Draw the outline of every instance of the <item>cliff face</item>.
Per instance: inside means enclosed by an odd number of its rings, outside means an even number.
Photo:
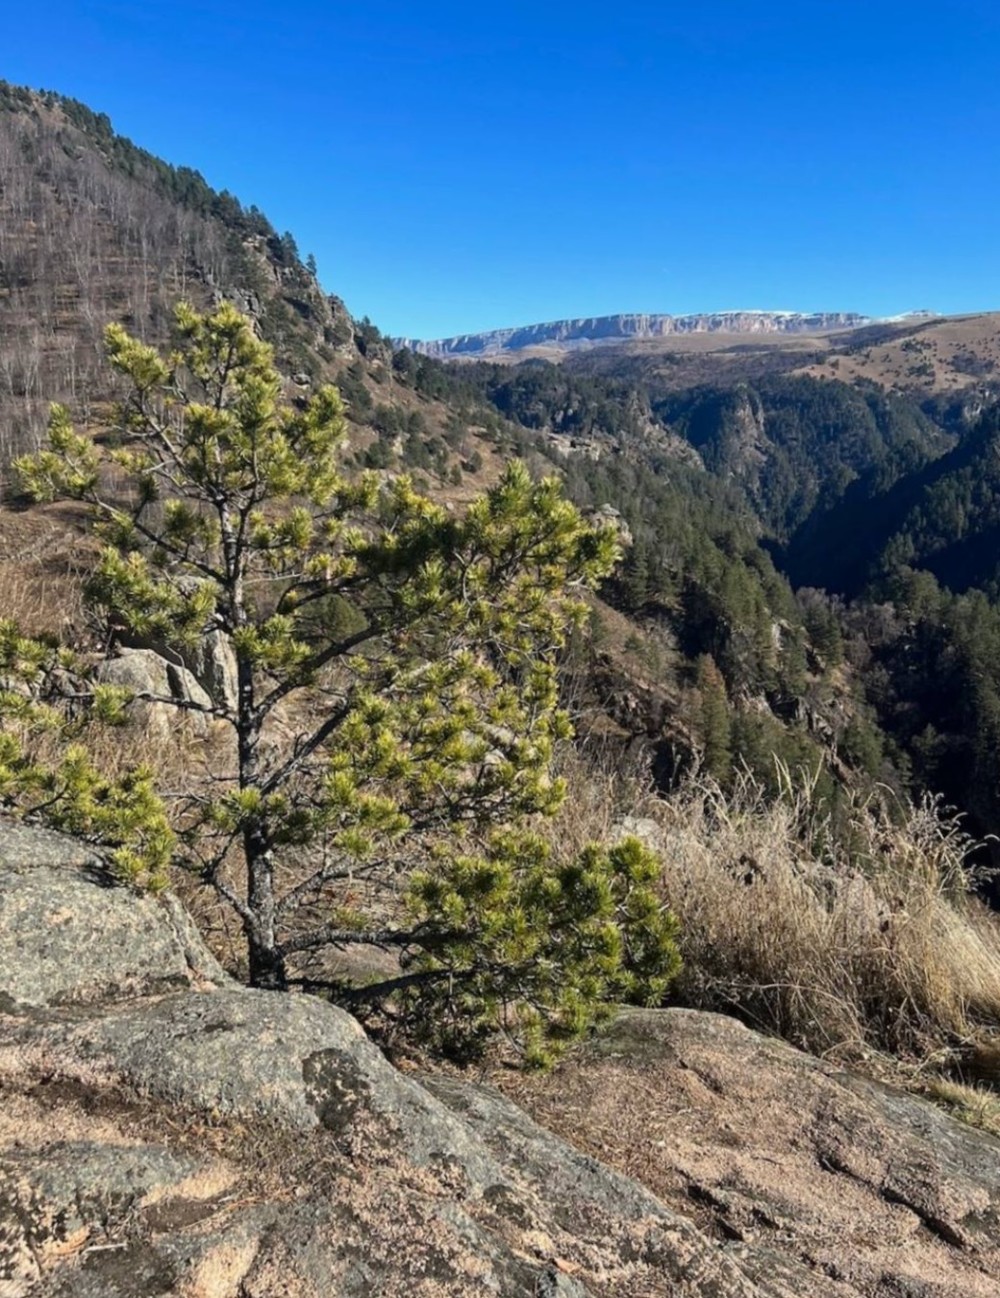
[[[666,314],[623,314],[566,320],[457,336],[443,340],[429,341],[402,338],[394,340],[394,345],[437,358],[457,356],[487,356],[548,343],[568,345],[662,337],[677,334],[706,333],[763,334],[801,334],[859,327],[870,322],[868,317],[850,312],[815,313],[749,311],[735,311],[677,316]]]

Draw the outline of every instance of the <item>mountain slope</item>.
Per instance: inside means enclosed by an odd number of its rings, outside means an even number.
[[[783,561],[793,581],[855,595],[876,575],[903,566],[928,571],[948,588],[959,593],[975,586],[997,595],[1000,590],[1000,413],[995,407],[981,417],[976,427],[949,453],[922,467],[918,466],[881,491],[867,492],[857,483],[826,516],[807,521],[791,539]]]
[[[596,362],[604,355],[636,364],[623,347],[742,337],[752,354],[802,359],[822,336],[795,333],[803,318],[781,315],[775,328],[752,312],[743,335],[684,332],[587,354],[596,365],[449,365],[391,346],[368,321],[354,322],[302,264],[291,235],[278,235],[262,214],[210,189],[196,172],[168,165],[115,134],[108,119],[71,100],[0,85],[0,259],[0,461],[36,442],[52,399],[67,401],[84,426],[100,427],[115,391],[102,357],[102,328],[115,318],[156,345],[166,340],[172,305],[182,295],[198,306],[229,298],[252,315],[261,334],[273,342],[293,400],[317,381],[335,380],[346,398],[351,425],[347,466],[415,473],[418,486],[457,507],[493,478],[505,457],[520,453],[536,473],[558,473],[579,506],[618,515],[635,540],[620,571],[593,609],[594,638],[570,674],[624,747],[638,734],[665,781],[711,751],[710,772],[728,781],[745,762],[773,789],[775,753],[791,764],[897,779],[851,706],[851,678],[840,672],[836,616],[828,606],[800,606],[761,538],[784,537],[817,507],[829,508],[856,477],[874,491],[947,447],[937,430],[910,407],[815,380],[759,383],[744,393],[675,393],[671,383],[607,375]],[[0,512],[0,574],[11,608],[33,628],[79,634],[79,520],[69,512],[6,509]],[[670,326],[697,329],[740,324],[731,317]],[[841,743],[860,726],[865,741]]]
[[[676,390],[701,384],[753,383],[768,375],[792,373],[823,380],[839,379],[852,385],[869,384],[931,403],[955,424],[969,420],[1000,393],[1000,312],[946,318],[916,311],[900,318],[827,333],[699,333],[620,341],[613,345],[559,350],[555,343],[535,351],[551,359],[560,359],[573,372],[594,377],[608,377],[663,390]]]
[[[862,481],[865,495],[872,495],[904,472],[920,466],[949,449],[954,441],[906,398],[802,376],[781,376],[732,387],[712,387],[671,394],[651,401],[655,416],[693,445],[708,469],[740,487],[771,537],[785,537],[814,515],[831,508],[853,482]]]
[[[0,408],[0,463],[34,442],[52,400],[68,402],[85,420],[93,404],[111,395],[103,355],[103,328],[113,318],[153,343],[165,342],[174,302],[186,297],[199,307],[226,297],[253,315],[287,370],[315,377],[353,354],[352,324],[341,303],[327,298],[300,261],[291,236],[279,236],[257,210],[243,208],[231,194],[213,192],[194,170],[169,166],[114,133],[109,120],[75,101],[0,84]]]

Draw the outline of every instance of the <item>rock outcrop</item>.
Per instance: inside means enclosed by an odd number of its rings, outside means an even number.
[[[77,843],[31,828],[1,826],[0,836],[0,1296],[247,1298],[346,1295],[558,1296],[683,1294],[696,1298],[766,1298],[780,1292],[753,1279],[737,1258],[639,1185],[566,1146],[493,1091],[438,1082],[440,1095],[391,1067],[349,1016],[320,1000],[247,991],[227,981],[171,901],[140,898],[110,886],[95,856]]]
[[[168,643],[161,637],[154,635],[143,636],[124,628],[118,630],[119,657],[109,661],[120,665],[112,670],[122,674],[126,669],[120,664],[129,662],[129,655],[141,651],[150,651],[178,674],[164,682],[174,696],[185,697],[193,695],[201,701],[204,695],[218,706],[235,709],[238,695],[238,671],[235,653],[230,638],[217,628],[208,625],[193,643],[180,646]],[[182,579],[177,585],[185,590],[198,586],[196,581]],[[154,667],[154,672],[162,674],[164,668]]]
[[[819,333],[860,327],[872,322],[867,316],[849,312],[734,311],[674,316],[667,314],[626,314],[565,320],[456,336],[440,340],[393,339],[393,346],[440,359],[455,357],[484,357],[546,344],[574,346],[696,333],[773,334]]]
[[[122,647],[117,656],[101,661],[95,670],[95,680],[124,688],[136,696],[133,706],[151,735],[159,739],[167,739],[177,726],[180,710],[172,702],[159,702],[155,700],[177,700],[196,732],[204,732],[209,721],[208,711],[214,703],[191,671],[181,663],[170,661],[152,649]]]
[[[926,1101],[804,1054],[781,1041],[761,1036],[729,1017],[679,1009],[659,1011],[625,1010],[604,1033],[580,1048],[542,1083],[527,1078],[516,1083],[517,1097],[539,1122],[652,1189],[665,1204],[689,1215],[707,1235],[727,1240],[786,1293],[818,1298],[992,1298],[1000,1294],[1000,1140],[956,1121]]]
[[[548,1298],[854,1298],[957,1298],[996,1294],[1000,1144],[970,1132],[923,1103],[848,1076],[716,1016],[670,1011],[629,1015],[570,1060],[553,1079],[519,1083],[535,1117],[495,1089],[452,1077],[416,1078],[393,1068],[347,1014],[314,998],[249,991],[226,979],[174,899],[140,897],[110,883],[97,854],[59,835],[0,821],[0,1298],[150,1298],[349,1298],[365,1296]],[[539,1117],[570,1134],[572,1145],[538,1122]]]
[[[230,639],[220,630],[208,630],[191,649],[182,651],[182,660],[199,684],[213,701],[232,709],[236,708],[238,700],[238,671],[235,653]]]
[[[92,850],[70,838],[38,828],[5,823],[0,828],[0,1008],[15,1014],[33,1008],[92,1004],[186,989],[222,987],[229,981],[203,944],[184,908],[170,895],[160,900],[135,894],[115,885]]]

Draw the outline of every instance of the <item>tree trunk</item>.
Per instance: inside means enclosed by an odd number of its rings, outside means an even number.
[[[284,956],[273,944],[269,945],[258,940],[258,935],[245,928],[248,946],[249,970],[248,982],[251,987],[266,990],[285,991],[288,987]]]
[[[249,984],[256,989],[287,990],[286,962],[277,941],[274,887],[274,858],[271,837],[265,815],[257,813],[244,827],[242,836],[247,878],[247,904],[251,916],[244,921],[244,931],[247,939]],[[255,713],[253,667],[248,655],[237,651],[238,692],[237,709],[237,733],[240,790],[259,790],[260,777],[258,747],[260,738],[260,722]],[[230,611],[231,625],[244,625],[246,620],[242,597],[242,578],[234,575]],[[227,568],[236,573],[237,563],[231,529],[223,517],[222,528],[227,550]]]
[[[249,981],[252,987],[274,990],[285,990],[287,986],[285,960],[277,942],[273,871],[273,855],[265,832],[260,825],[247,829],[244,834],[244,850],[246,855],[248,886],[248,904],[254,920],[244,925],[248,943]]]

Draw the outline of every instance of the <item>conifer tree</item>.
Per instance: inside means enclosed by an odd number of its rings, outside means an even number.
[[[725,684],[722,674],[710,655],[700,655],[697,661],[697,685],[700,697],[700,717],[704,751],[703,762],[708,773],[719,780],[725,780],[730,774],[732,762],[730,713]]]
[[[622,566],[622,589],[626,609],[633,613],[640,611],[650,597],[651,583],[651,568],[649,548],[645,540],[640,537],[635,540],[629,549]]]
[[[535,483],[517,462],[459,517],[417,493],[407,478],[346,477],[338,464],[345,423],[337,390],[324,387],[295,407],[285,402],[270,350],[235,309],[225,304],[209,315],[178,307],[176,350],[164,358],[114,324],[106,330],[109,361],[128,383],[114,449],[106,456],[55,407],[46,450],[17,464],[25,487],[39,500],[65,494],[90,502],[105,544],[89,589],[92,602],[118,625],[182,649],[212,630],[231,643],[238,673],[236,698],[155,700],[208,714],[231,738],[231,766],[183,807],[184,842],[198,873],[238,914],[246,940],[250,982],[257,987],[284,988],[302,958],[326,946],[368,944],[400,952],[404,972],[381,987],[348,993],[353,1005],[387,997],[449,1044],[474,1041],[498,1026],[515,1027],[523,1045],[536,1053],[585,1026],[610,1000],[659,998],[676,964],[672,919],[655,897],[656,862],[635,842],[561,861],[531,828],[531,818],[556,810],[565,790],[549,770],[555,747],[570,731],[556,698],[555,658],[583,610],[574,592],[606,576],[617,556],[614,535],[586,524],[553,479]],[[234,854],[243,861],[243,883],[235,886],[230,870]],[[347,888],[367,904],[346,906]]]

